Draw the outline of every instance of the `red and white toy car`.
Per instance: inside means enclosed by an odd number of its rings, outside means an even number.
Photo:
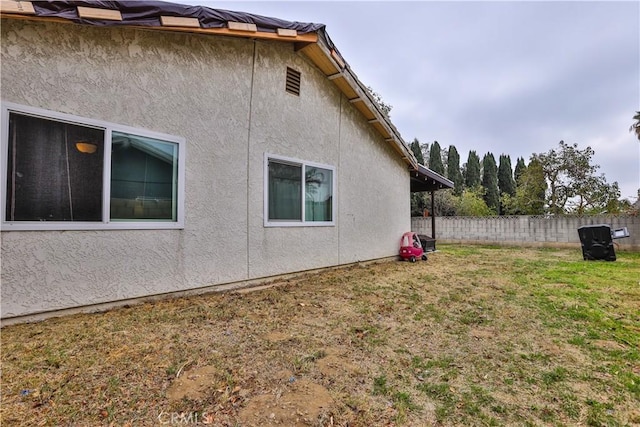
[[[427,256],[424,250],[421,242],[418,236],[415,232],[407,232],[402,235],[400,246],[400,255],[403,260],[408,260],[411,262],[416,262],[417,259],[420,258],[425,261],[427,260]]]

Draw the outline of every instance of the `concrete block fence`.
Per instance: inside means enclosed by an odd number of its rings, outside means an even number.
[[[537,216],[505,216],[483,217],[435,217],[436,239],[438,243],[459,243],[494,244],[524,246],[568,247],[581,247],[577,229],[583,225],[605,224],[609,225],[614,229],[627,227],[630,237],[613,240],[619,245],[615,249],[640,251],[640,217],[634,216],[557,216],[553,217]],[[412,217],[412,231],[431,236],[432,218]]]

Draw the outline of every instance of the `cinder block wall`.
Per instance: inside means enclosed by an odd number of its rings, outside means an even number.
[[[435,224],[437,241],[443,243],[471,243],[534,246],[565,247],[579,247],[580,242],[577,230],[583,225],[606,224],[614,229],[627,227],[630,237],[615,240],[620,250],[640,250],[640,217],[632,216],[591,216],[587,217],[567,216],[552,217],[534,216],[502,216],[498,217],[436,217]],[[413,217],[412,222],[412,231],[431,236],[432,218]]]

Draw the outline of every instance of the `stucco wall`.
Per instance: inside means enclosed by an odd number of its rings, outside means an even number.
[[[326,78],[301,57],[294,54],[292,46],[258,43],[256,53],[256,71],[254,76],[250,131],[249,186],[249,226],[248,231],[249,273],[253,278],[279,274],[284,271],[296,271],[338,264],[337,249],[337,227],[267,227],[263,226],[264,187],[263,183],[264,153],[337,166],[339,137],[339,112],[340,92],[327,82]],[[301,72],[300,97],[284,91],[284,85],[287,65]],[[338,178],[342,170],[337,170]]]
[[[186,142],[185,229],[177,230],[25,231],[2,232],[2,314],[3,318],[209,286],[395,255],[399,234],[409,229],[409,178],[406,167],[329,80],[287,44],[128,29],[88,27],[3,19],[1,55],[2,100],[184,137]],[[327,227],[264,228],[263,221],[264,183],[264,152],[336,166],[337,181],[336,226]],[[302,72],[301,97],[285,93],[284,82],[287,65]]]
[[[352,109],[348,100],[344,99],[341,132],[340,162],[341,170],[341,186],[339,195],[340,207],[340,261],[345,263],[398,254],[401,234],[410,230],[410,182],[406,177],[408,169],[389,146],[380,141],[374,145],[361,143],[374,137],[374,131],[362,121],[359,112]]]

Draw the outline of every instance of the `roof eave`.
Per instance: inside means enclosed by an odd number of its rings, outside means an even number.
[[[454,182],[435,172],[423,165],[418,164],[417,168],[411,171],[411,192],[434,191],[445,189],[450,189],[454,188]]]
[[[324,73],[341,91],[356,109],[360,111],[369,123],[397,153],[411,170],[418,170],[419,164],[412,152],[388,117],[382,111],[367,88],[360,81],[330,40],[323,25],[319,30],[301,33],[297,31],[285,28],[261,32],[255,25],[248,22],[236,23],[228,22],[228,28],[202,28],[196,18],[183,16],[169,16],[170,20],[162,21],[161,26],[127,24],[121,21],[116,25],[148,30],[191,33],[276,41],[293,43],[297,51],[302,53]],[[0,3],[0,18],[23,19],[64,23],[76,23],[78,16],[73,16],[73,20],[57,16],[38,16],[31,2],[3,0]],[[102,2],[81,1],[77,2],[97,15],[88,19],[92,22],[107,21],[119,18],[108,15],[119,14],[119,10],[88,6],[101,6]]]
[[[329,44],[325,33],[319,35],[317,43],[307,45],[299,50],[306,56],[337,86],[346,97],[363,115],[372,126],[400,156],[404,162],[412,168],[417,170],[418,162],[413,153],[408,147],[396,128],[391,122],[388,116],[383,113],[380,107],[372,97],[369,91],[359,79],[336,49]]]

